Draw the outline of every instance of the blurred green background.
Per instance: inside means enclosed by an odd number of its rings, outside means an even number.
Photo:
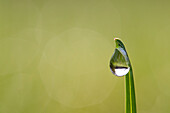
[[[44,0],[0,0],[0,113],[124,113],[125,109],[124,101],[124,79],[115,76],[110,72],[109,65],[109,61],[114,50],[114,37],[119,37],[124,41],[132,63],[134,72],[136,87],[137,103],[138,113],[169,113],[170,95],[170,60],[170,43],[170,20],[170,2],[162,0],[153,1],[143,0],[137,1],[131,0],[129,1],[117,0]]]

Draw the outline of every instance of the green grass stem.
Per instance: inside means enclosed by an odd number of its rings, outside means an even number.
[[[110,61],[110,67],[113,73],[114,74],[118,76],[125,76],[125,84],[126,92],[125,90],[126,96],[126,108],[125,113],[137,113],[136,105],[135,88],[134,80],[133,75],[132,66],[129,59],[127,52],[123,43],[119,38],[116,38],[114,39],[116,43],[116,48],[114,53]],[[123,71],[123,69],[128,69],[124,67],[129,67],[130,69],[130,70],[126,72],[127,71]],[[121,73],[119,72],[122,71]],[[118,70],[120,71],[117,71]],[[117,73],[118,72],[120,73]],[[125,74],[122,74],[123,73]]]

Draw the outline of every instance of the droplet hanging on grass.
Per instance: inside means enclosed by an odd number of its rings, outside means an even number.
[[[121,48],[116,48],[115,51],[112,56],[110,62],[110,68],[113,74],[117,76],[123,76],[127,74],[129,72],[130,68],[128,63],[128,59],[125,54],[127,53]]]
[[[127,53],[124,45],[122,41],[118,38],[114,38],[115,42],[116,49],[115,50],[111,58],[110,63],[110,68],[113,74],[115,74],[117,76],[125,76],[126,95],[126,111],[124,112],[129,113],[137,113],[136,106],[135,89],[132,67]]]

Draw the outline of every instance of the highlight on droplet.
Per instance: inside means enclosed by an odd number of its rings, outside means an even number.
[[[110,68],[113,74],[120,77],[125,75],[129,72],[130,68],[131,67],[117,67],[119,66],[114,67],[113,65],[110,65]]]

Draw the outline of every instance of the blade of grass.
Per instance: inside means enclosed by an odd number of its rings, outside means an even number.
[[[130,86],[129,88],[130,84],[130,78],[129,80],[130,76],[129,78],[129,73],[125,76],[125,80],[126,94],[126,113],[131,113],[131,107],[130,109],[131,104],[130,101],[131,100],[130,93]]]
[[[132,67],[128,56],[127,51],[126,54],[128,58],[130,70],[125,76],[126,86],[126,113],[137,113],[136,107],[136,103],[135,90],[134,82],[133,75]]]
[[[126,95],[126,113],[137,113],[136,107],[136,103],[135,90],[134,80],[133,75],[132,66],[129,59],[127,52],[123,43],[119,38],[116,38],[114,39],[116,43],[116,48],[120,48],[118,49],[122,51],[122,54],[125,58],[128,63],[128,64],[130,68],[129,72],[125,75],[125,79]]]
[[[130,80],[130,86],[129,86],[131,93],[130,92],[131,96],[131,109],[132,113],[137,113],[136,108],[136,103],[135,90],[134,82],[133,75],[132,66],[129,72]]]

